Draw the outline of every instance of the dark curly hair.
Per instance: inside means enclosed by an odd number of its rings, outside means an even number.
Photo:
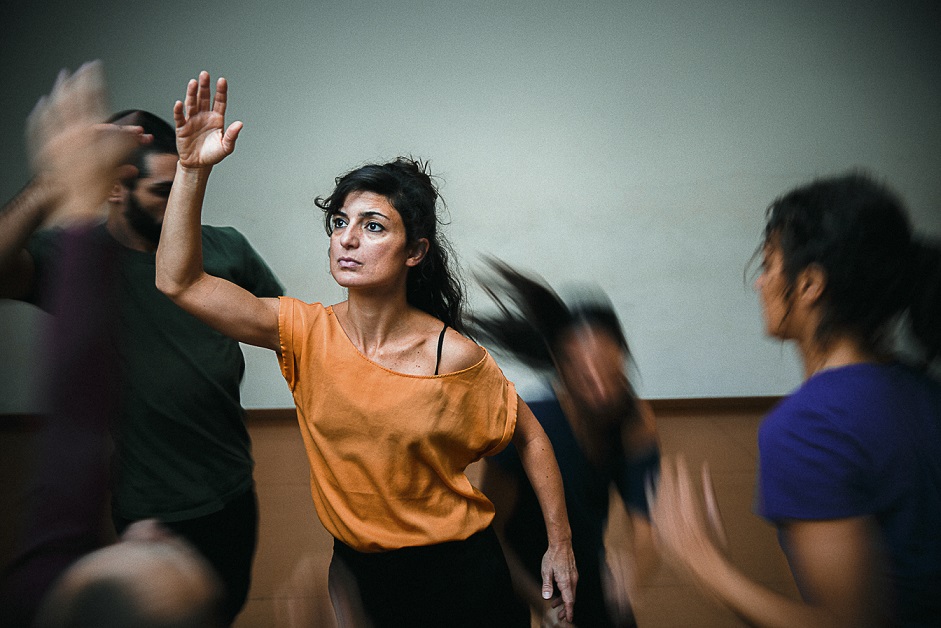
[[[407,243],[413,244],[423,237],[428,240],[429,248],[421,262],[409,270],[405,295],[409,304],[434,316],[461,333],[466,332],[463,321],[464,287],[458,271],[452,265],[453,251],[448,241],[438,228],[440,221],[436,212],[440,195],[428,168],[428,163],[405,157],[400,157],[386,164],[369,164],[355,169],[337,178],[335,188],[329,196],[316,198],[315,203],[324,213],[324,226],[328,235],[332,234],[332,219],[342,208],[348,195],[354,192],[370,192],[384,196],[399,213],[405,226]]]
[[[840,176],[820,179],[788,192],[774,201],[767,210],[762,247],[773,244],[781,251],[789,295],[800,272],[814,264],[825,272],[827,280],[822,299],[822,315],[816,334],[818,341],[826,343],[836,334],[850,334],[869,350],[880,354],[889,351],[896,322],[906,315],[915,340],[929,363],[937,359],[941,351],[941,250],[937,243],[915,238],[904,204],[894,192],[865,173],[854,172]]]

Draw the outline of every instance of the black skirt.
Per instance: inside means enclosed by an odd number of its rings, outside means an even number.
[[[331,592],[337,605],[337,594],[367,617],[375,628],[410,626],[508,626],[529,627],[529,610],[514,594],[508,568],[498,540],[492,528],[488,527],[465,540],[373,553],[358,552],[335,538],[331,574]]]

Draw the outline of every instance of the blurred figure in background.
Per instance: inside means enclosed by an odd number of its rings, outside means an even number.
[[[130,163],[132,150],[153,139],[141,133],[141,127],[119,127],[102,123],[106,114],[105,83],[100,63],[85,64],[72,75],[61,72],[50,95],[39,100],[27,123],[27,145],[34,179],[0,211],[0,289],[7,293],[27,290],[31,259],[20,248],[31,232],[42,224],[59,226],[61,255],[48,271],[42,306],[52,314],[40,351],[43,375],[39,396],[47,406],[37,433],[37,458],[18,517],[18,529],[11,557],[0,578],[0,624],[7,626],[30,626],[37,608],[52,583],[73,561],[111,540],[103,531],[102,519],[105,512],[111,442],[107,430],[118,409],[118,361],[109,330],[115,321],[115,249],[103,245],[94,230],[103,217],[102,205],[115,180],[137,173]]]
[[[804,369],[804,384],[772,410],[759,430],[758,512],[774,524],[803,599],[793,600],[748,579],[729,562],[712,539],[722,531],[710,527],[684,462],[664,463],[652,515],[663,553],[709,595],[754,626],[941,626],[941,385],[925,371],[941,354],[941,247],[915,237],[904,206],[892,191],[862,173],[818,180],[789,192],[769,206],[762,247],[761,273],[756,282],[768,335],[797,344]],[[900,321],[908,327],[921,359],[914,368],[894,358],[893,335]],[[707,474],[703,476],[707,513],[715,500]]]
[[[630,357],[628,345],[616,313],[604,298],[585,299],[569,308],[550,287],[499,262],[490,263],[495,276],[481,282],[500,309],[498,316],[474,318],[473,330],[484,344],[508,354],[529,366],[552,375],[553,398],[529,404],[552,443],[560,468],[580,579],[574,614],[578,626],[635,626],[628,591],[653,570],[657,561],[648,520],[644,478],[658,469],[659,449],[653,415],[648,405],[636,397],[625,370]],[[516,451],[511,447],[487,461],[481,489],[497,507],[495,520],[513,575],[516,590],[548,625],[556,625],[558,615],[539,594],[540,555],[537,550],[546,542],[539,534],[539,508],[535,495],[527,487]],[[630,521],[633,562],[621,560],[605,551],[604,538],[612,486],[620,493]]]
[[[119,542],[91,553],[75,562],[53,586],[39,611],[35,628],[222,628],[225,624],[221,616],[222,588],[214,570],[188,543],[165,530],[153,519],[131,524]]]
[[[170,125],[151,113],[135,110],[112,115],[113,125],[100,125],[107,114],[104,79],[99,64],[91,64],[58,81],[49,97],[40,100],[27,128],[34,179],[0,212],[0,298],[15,298],[37,304],[54,314],[47,386],[53,405],[46,440],[53,440],[40,464],[39,475],[56,475],[57,459],[73,451],[66,431],[81,429],[74,420],[59,420],[76,412],[89,421],[95,443],[104,442],[100,429],[110,424],[115,446],[112,482],[112,515],[118,535],[135,520],[157,518],[196,547],[217,570],[225,586],[225,615],[231,623],[247,599],[258,521],[249,438],[238,393],[245,362],[237,342],[221,336],[175,306],[155,288],[155,254],[177,161],[175,135]],[[230,228],[202,227],[207,267],[262,296],[277,296],[282,290],[277,279],[241,234]],[[67,514],[78,506],[101,515],[105,509],[91,502],[105,493],[58,483],[63,495],[44,494],[43,506]],[[131,154],[108,158],[122,127],[145,133],[148,141]],[[82,224],[81,239],[75,239],[76,230],[61,226]],[[61,350],[72,343],[79,345],[72,357]],[[84,552],[94,548],[98,542],[83,541]]]

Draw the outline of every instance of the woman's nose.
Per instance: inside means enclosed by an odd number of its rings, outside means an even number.
[[[345,248],[354,248],[358,243],[358,239],[353,228],[347,226],[339,235],[339,243]]]

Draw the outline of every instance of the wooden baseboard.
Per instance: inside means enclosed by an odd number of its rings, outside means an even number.
[[[763,414],[768,412],[784,398],[780,396],[754,396],[750,397],[717,397],[695,398],[655,399],[648,400],[656,414],[720,414],[727,413],[731,414],[744,413],[752,414],[756,413]]]
[[[777,396],[753,396],[747,397],[669,398],[648,400],[656,415],[674,415],[763,414],[771,410],[783,397]],[[0,413],[0,431],[29,431],[37,429],[40,423],[39,416],[34,413],[14,413],[4,414]],[[246,410],[247,420],[252,423],[259,422],[296,421],[296,408],[254,408]]]
[[[656,415],[693,415],[738,414],[764,414],[771,410],[782,398],[781,396],[754,396],[750,397],[719,397],[648,399]],[[296,420],[296,412],[294,408],[275,408],[271,409],[247,409],[248,421],[254,422]]]

